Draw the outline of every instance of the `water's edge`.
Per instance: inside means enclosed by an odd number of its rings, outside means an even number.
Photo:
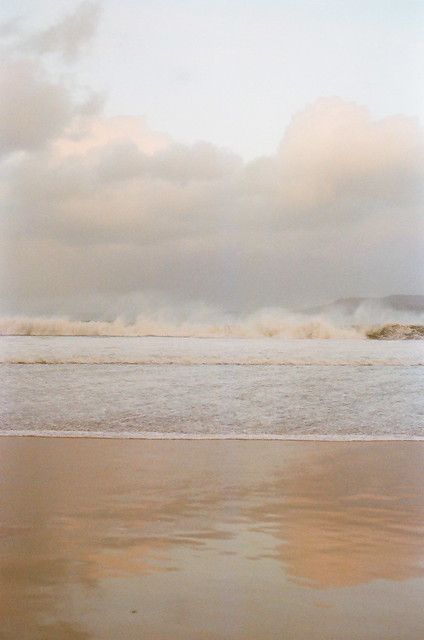
[[[192,434],[145,432],[105,432],[63,431],[59,432],[54,430],[35,431],[27,430],[5,430],[0,432],[0,437],[26,437],[51,438],[111,439],[126,440],[132,439],[137,440],[220,440],[267,441],[277,440],[282,441],[292,441],[359,442],[424,441],[424,436],[389,435],[327,434],[322,435],[318,434],[259,434],[255,435],[234,433],[228,434]]]

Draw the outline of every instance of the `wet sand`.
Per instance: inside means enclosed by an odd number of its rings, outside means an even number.
[[[290,640],[423,640],[424,630],[424,442],[337,443],[250,441],[147,441],[28,438],[0,438],[0,639],[10,640]]]

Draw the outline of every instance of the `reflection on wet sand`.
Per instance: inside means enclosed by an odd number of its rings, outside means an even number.
[[[271,534],[280,542],[269,556],[282,562],[289,576],[298,579],[300,583],[318,588],[355,585],[378,579],[401,580],[424,575],[424,509],[423,454],[421,446],[387,443],[373,444],[323,446],[306,460],[254,491],[259,505],[247,511],[259,530]]]
[[[287,639],[325,639],[330,637],[413,640],[424,637],[424,616],[416,604],[423,596],[424,520],[423,443],[341,443],[113,441],[7,438],[0,440],[1,471],[0,552],[0,638],[10,640],[53,640],[112,639],[116,637],[198,640],[279,638],[284,627]],[[398,611],[410,616],[398,628]]]

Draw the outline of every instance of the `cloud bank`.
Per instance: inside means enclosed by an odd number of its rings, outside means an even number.
[[[46,30],[26,38],[28,45],[23,56],[7,46],[0,76],[0,187],[2,206],[1,254],[3,263],[0,294],[4,313],[48,314],[65,313],[79,317],[134,316],[146,306],[204,304],[230,312],[252,312],[261,307],[295,307],[350,295],[382,295],[396,292],[421,293],[423,288],[422,251],[423,134],[417,120],[400,115],[375,120],[365,107],[337,97],[320,98],[293,117],[273,155],[246,162],[230,151],[203,140],[191,145],[180,143],[167,134],[151,130],[144,116],[105,117],[100,98],[89,93],[82,97],[77,85],[48,72],[43,59],[45,53],[57,53],[67,62],[80,55],[93,37],[99,14],[98,5],[84,1],[74,12]]]

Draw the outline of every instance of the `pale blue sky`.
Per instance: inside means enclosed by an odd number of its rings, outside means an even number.
[[[320,96],[337,96],[366,105],[376,118],[392,114],[422,115],[424,108],[422,72],[423,48],[424,3],[405,0],[330,1],[296,0],[226,0],[101,0],[102,16],[96,37],[88,53],[72,65],[79,83],[104,92],[107,98],[105,108],[107,115],[129,114],[145,115],[151,127],[168,133],[176,140],[189,143],[201,139],[227,147],[247,158],[270,153],[275,150],[292,115]],[[24,29],[45,28],[79,4],[69,0],[2,0],[2,21],[19,16]]]

